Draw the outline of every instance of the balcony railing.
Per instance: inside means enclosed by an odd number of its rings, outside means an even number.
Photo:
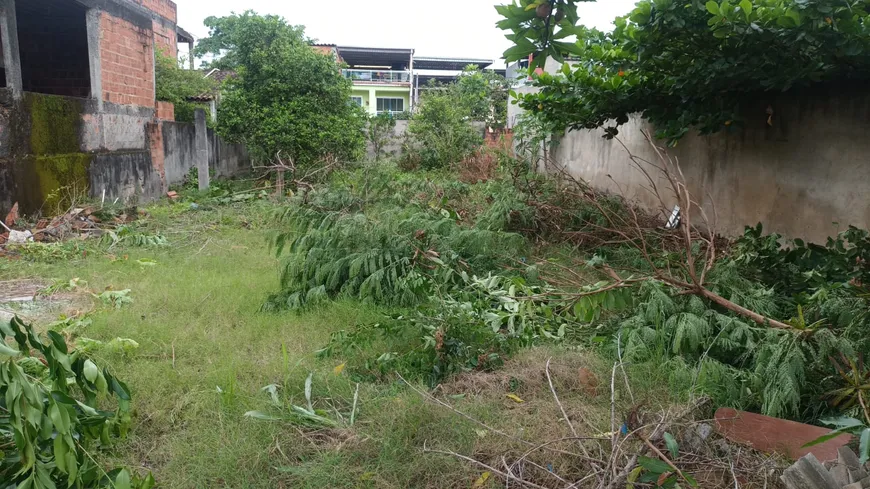
[[[341,71],[346,78],[356,81],[368,83],[410,83],[410,72],[406,71],[372,70],[363,70],[347,69]]]

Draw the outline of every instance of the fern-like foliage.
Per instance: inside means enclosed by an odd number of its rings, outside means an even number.
[[[658,361],[673,367],[672,380],[712,397],[721,404],[757,409],[768,415],[782,417],[801,417],[811,410],[816,412],[824,381],[831,372],[830,356],[841,353],[850,356],[855,354],[855,343],[839,329],[820,326],[810,330],[786,330],[770,328],[750,323],[725,311],[718,310],[697,297],[675,296],[668,286],[655,282],[649,282],[638,288],[639,304],[632,314],[621,321],[618,334],[624,354],[629,361]],[[775,301],[769,300],[764,287],[750,281],[736,280],[732,276],[730,296],[734,301],[753,297],[758,310],[776,310]],[[719,275],[724,284],[728,275]]]
[[[426,210],[411,206],[378,213],[349,212],[354,206],[351,201],[333,198],[342,205],[352,204],[341,210],[324,210],[323,199],[318,200],[320,208],[309,205],[295,205],[283,214],[282,221],[291,229],[275,236],[272,243],[277,255],[283,258],[280,270],[281,292],[270,298],[267,308],[300,308],[328,298],[343,296],[389,305],[402,306],[411,305],[431,294],[435,287],[449,287],[457,283],[459,271],[476,272],[495,269],[514,258],[524,246],[524,238],[515,234],[464,226],[448,213]]]

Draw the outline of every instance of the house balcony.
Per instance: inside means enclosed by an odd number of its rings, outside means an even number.
[[[373,70],[344,69],[341,73],[348,79],[353,80],[354,84],[364,84],[362,85],[372,84],[376,85],[381,84],[400,84],[409,85],[411,80],[410,71]]]

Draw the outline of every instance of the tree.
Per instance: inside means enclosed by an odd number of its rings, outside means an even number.
[[[520,0],[520,4],[496,7],[504,19],[499,24],[516,44],[504,54],[509,61],[535,56],[532,67],[541,66],[548,56],[562,63],[568,54],[577,60],[572,67],[565,64],[558,75],[543,74],[534,82],[542,91],[519,97],[521,107],[563,129],[607,127],[605,137],[612,137],[632,113],[640,114],[657,128],[657,136],[675,142],[692,128],[708,134],[741,124],[741,104],[766,94],[836,80],[866,80],[870,75],[870,24],[864,2],[833,0],[743,0],[737,1],[667,0],[641,0],[629,15],[616,19],[614,32],[605,33],[577,25],[576,0]]]
[[[174,103],[175,109],[175,119],[180,122],[193,122],[193,115],[196,104],[190,101],[189,98],[209,92],[216,87],[212,79],[204,78],[202,72],[191,70],[186,70],[181,67],[179,61],[159,50],[155,50],[155,64],[156,100]]]
[[[485,122],[487,127],[502,128],[506,125],[509,88],[509,83],[506,78],[492,71],[481,70],[473,65],[469,65],[460,75],[454,85],[451,87],[460,103],[467,106],[470,112],[470,116],[473,120]]]
[[[250,9],[240,14],[234,14],[223,17],[208,16],[203,22],[205,26],[209,28],[209,36],[197,42],[194,52],[197,57],[212,57],[212,61],[204,64],[210,67],[229,70],[233,70],[248,60],[251,53],[250,39],[244,39],[249,35],[253,35],[265,45],[269,45],[285,42],[293,43],[310,41],[304,36],[304,26],[289,26],[284,18],[274,15],[260,16]]]
[[[208,52],[222,56],[214,65],[235,70],[236,76],[226,82],[217,131],[229,141],[244,142],[256,157],[263,161],[283,160],[291,162],[296,170],[310,169],[327,157],[342,160],[351,160],[361,157],[365,145],[364,128],[365,119],[362,109],[351,103],[351,82],[342,76],[334,56],[321,54],[313,50],[301,27],[290,26],[282,17],[261,16],[249,11],[239,15],[207,19],[211,35],[200,42],[200,53]]]
[[[483,141],[471,125],[471,111],[468,105],[457,101],[451,88],[441,89],[430,87],[431,89],[422,97],[418,110],[409,123],[408,133],[412,139],[405,151],[419,160],[419,164],[426,168],[442,168],[459,162],[472,154]]]
[[[366,135],[375,155],[375,160],[379,161],[384,152],[384,148],[394,136],[394,132],[396,125],[396,120],[389,114],[383,113],[369,119]]]

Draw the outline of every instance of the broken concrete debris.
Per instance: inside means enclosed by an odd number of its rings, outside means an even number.
[[[838,449],[838,457],[836,461],[823,465],[812,453],[807,454],[790,467],[786,469],[781,477],[782,481],[788,489],[870,489],[870,476],[868,476],[868,464],[862,465],[857,456],[851,448],[843,446]]]

